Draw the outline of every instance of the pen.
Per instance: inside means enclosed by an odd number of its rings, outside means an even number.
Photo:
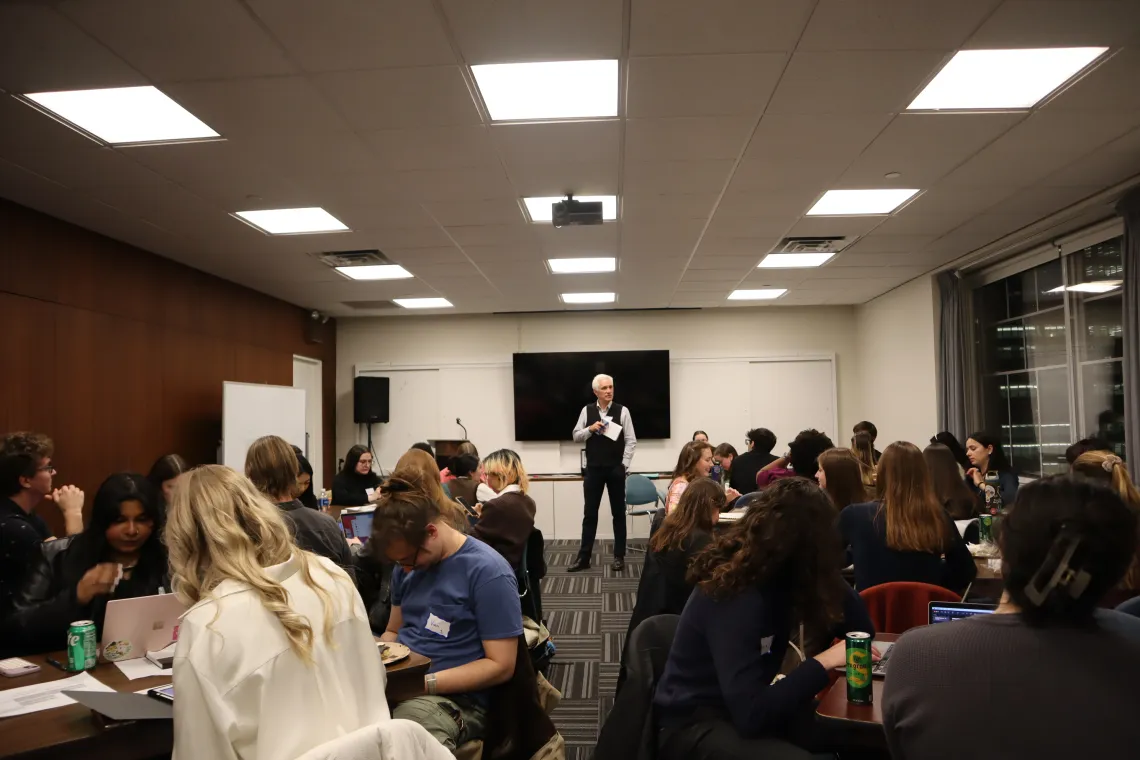
[[[55,667],[64,672],[71,672],[62,663],[57,660],[50,658],[46,658],[46,662],[51,666]]]

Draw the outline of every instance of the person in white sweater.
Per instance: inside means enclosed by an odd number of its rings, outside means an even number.
[[[174,759],[207,758],[214,760],[281,760],[295,758],[316,747],[367,726],[391,719],[385,696],[385,674],[359,594],[345,572],[329,560],[297,548],[280,511],[242,475],[226,467],[211,464],[183,475],[170,502],[166,533],[174,590],[189,606],[180,626],[173,665],[174,701]]]

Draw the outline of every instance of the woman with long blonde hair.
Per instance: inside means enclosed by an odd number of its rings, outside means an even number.
[[[440,481],[440,471],[434,457],[421,449],[412,448],[399,458],[391,477],[397,477],[410,483],[428,495],[437,505],[443,518],[454,528],[465,534],[470,530],[466,509],[447,496]]]
[[[888,446],[879,460],[877,483],[878,501],[848,506],[840,514],[839,529],[855,566],[856,589],[862,590],[880,584],[897,581],[920,582],[960,591],[972,582],[977,572],[975,564],[955,526],[937,499],[922,452],[913,443],[895,442]]]
[[[1072,464],[1072,471],[1088,478],[1110,485],[1133,511],[1140,513],[1140,491],[1134,484],[1122,459],[1110,451],[1094,450],[1080,455]],[[1140,546],[1120,586],[1127,590],[1140,590]]]
[[[349,577],[331,561],[297,548],[282,514],[246,477],[222,465],[209,465],[183,474],[174,490],[168,510],[165,534],[174,591],[190,607],[181,622],[173,665],[175,736],[174,758],[292,758],[333,739],[390,717],[385,695],[385,676],[362,603]]]

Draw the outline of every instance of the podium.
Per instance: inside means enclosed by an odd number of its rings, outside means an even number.
[[[466,439],[429,439],[428,442],[433,448],[435,452],[435,459],[441,471],[450,466],[451,461],[459,452],[459,447]]]

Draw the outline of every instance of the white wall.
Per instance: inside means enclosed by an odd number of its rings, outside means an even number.
[[[881,450],[889,443],[898,440],[910,441],[923,449],[937,429],[936,326],[936,295],[933,278],[921,277],[856,308],[856,329],[862,402],[855,416],[873,421],[879,431],[877,447]]]
[[[836,356],[838,415],[841,431],[848,431],[855,422],[867,416],[863,403],[854,307],[766,307],[689,311],[579,313],[338,319],[337,342],[337,457],[359,440],[360,430],[352,421],[352,383],[355,365],[386,363],[405,366],[509,362],[514,352],[657,349],[669,349],[672,359],[710,359],[744,357]],[[680,430],[674,419],[674,439],[664,442],[645,442],[638,447],[641,454],[660,449],[663,461],[675,461],[676,452],[692,430]],[[689,400],[693,405],[717,403],[719,395],[748,394],[750,388],[710,383],[704,396]],[[746,419],[733,429],[708,429],[711,439],[728,441],[740,448],[748,425]],[[474,387],[442,387],[442,393],[478,395],[493,390]],[[562,471],[577,470],[576,456],[560,456]],[[798,400],[797,387],[788,387],[785,392]],[[475,432],[471,434],[482,449],[494,444],[479,441]],[[437,432],[462,437],[460,429]],[[828,429],[837,442],[844,436]]]

